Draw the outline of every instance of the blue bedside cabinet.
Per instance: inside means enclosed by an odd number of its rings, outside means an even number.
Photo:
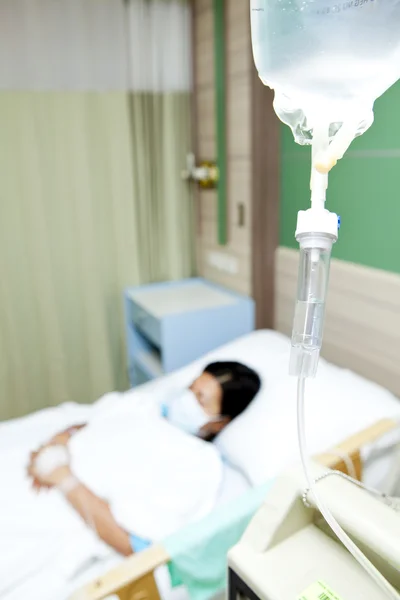
[[[196,278],[176,282],[160,283],[128,288],[124,293],[129,379],[133,387],[181,367],[223,344],[254,330],[255,309],[253,300],[213,284],[203,279]]]

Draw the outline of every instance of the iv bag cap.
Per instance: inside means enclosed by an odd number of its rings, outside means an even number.
[[[297,225],[295,235],[296,239],[303,234],[326,234],[332,237],[335,242],[338,237],[338,217],[336,213],[333,213],[325,209],[311,208],[307,210],[298,212]]]

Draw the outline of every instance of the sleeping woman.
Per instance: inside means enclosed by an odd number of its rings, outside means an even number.
[[[211,509],[219,483],[220,458],[213,445],[203,443],[212,440],[229,423],[244,411],[259,391],[261,379],[253,370],[238,362],[216,362],[208,365],[190,386],[154,408],[154,412],[140,408],[106,412],[88,424],[77,424],[57,434],[31,454],[28,469],[33,489],[39,493],[48,490],[62,498],[102,541],[122,555],[128,555],[145,547],[148,539],[159,538],[182,525],[187,518],[200,517]],[[155,480],[161,488],[155,488]]]

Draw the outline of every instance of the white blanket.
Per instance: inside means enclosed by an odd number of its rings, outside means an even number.
[[[222,462],[216,447],[181,431],[157,415],[144,414],[128,418],[122,413],[102,419],[97,419],[88,427],[75,435],[71,441],[72,470],[94,493],[108,500],[114,516],[122,527],[146,539],[155,540],[161,539],[190,522],[208,514],[215,504],[222,479]]]
[[[56,490],[37,495],[31,490],[25,473],[29,452],[56,432],[72,424],[89,421],[89,426],[76,434],[70,444],[73,470],[94,492],[107,499],[118,523],[131,533],[153,540],[160,539],[189,522],[207,514],[215,504],[222,478],[222,464],[218,452],[213,446],[177,430],[159,417],[156,405],[137,394],[110,394],[92,407],[72,405],[46,410],[27,418],[0,425],[0,476],[1,480],[0,513],[0,597],[4,600],[19,600],[29,590],[28,598],[42,600],[59,600],[70,579],[92,559],[106,556],[110,551],[86,526]]]

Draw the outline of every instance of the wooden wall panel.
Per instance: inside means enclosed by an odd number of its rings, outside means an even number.
[[[194,0],[193,3],[194,11],[197,17],[200,13],[207,9],[211,9],[212,8],[213,0]]]
[[[227,146],[228,158],[235,157],[250,158],[251,154],[251,122],[250,103],[251,99],[250,78],[248,73],[229,76],[227,83]]]
[[[226,88],[227,110],[227,194],[228,244],[220,247],[217,240],[217,196],[214,190],[198,191],[197,198],[199,220],[197,238],[198,267],[200,275],[243,293],[251,295],[252,290],[251,247],[251,122],[250,107],[251,79],[249,2],[241,0],[225,0],[226,12]],[[194,93],[197,110],[196,127],[196,145],[199,159],[216,159],[215,128],[214,44],[212,0],[194,0],[194,36],[195,64]],[[237,273],[227,273],[210,265],[210,255],[214,251],[233,258],[237,266]],[[240,223],[240,211],[243,211],[244,221]]]
[[[227,25],[227,68],[228,78],[240,74],[249,74],[251,66],[249,63],[249,57],[251,50],[250,46],[251,42],[249,18],[249,2],[241,0],[237,1],[230,0],[227,5],[227,15],[226,19]]]

